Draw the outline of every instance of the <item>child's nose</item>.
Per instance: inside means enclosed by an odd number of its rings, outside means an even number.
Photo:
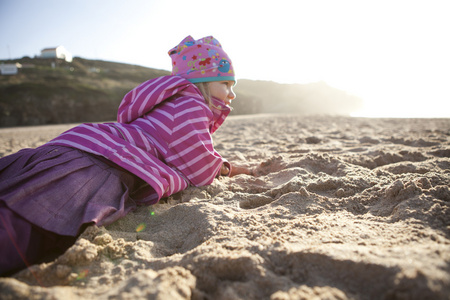
[[[235,99],[236,95],[233,90],[230,90],[228,97],[232,100]]]

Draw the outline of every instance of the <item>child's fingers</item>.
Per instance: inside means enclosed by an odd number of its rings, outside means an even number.
[[[225,164],[222,164],[221,169],[221,175],[228,175],[230,170],[229,169]]]

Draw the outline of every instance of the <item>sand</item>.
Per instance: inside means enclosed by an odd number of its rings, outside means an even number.
[[[338,117],[306,117],[286,115],[231,116],[214,136],[216,149],[229,160],[250,167],[255,174],[216,179],[212,185],[200,188],[192,187],[153,206],[140,208],[123,219],[106,227],[90,227],[67,252],[53,261],[33,266],[10,277],[0,279],[0,299],[308,299],[450,299],[450,119],[373,119]],[[1,156],[26,147],[36,147],[70,126],[62,125],[0,130]]]

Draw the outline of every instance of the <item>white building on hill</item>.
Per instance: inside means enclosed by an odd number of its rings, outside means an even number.
[[[72,54],[66,50],[63,46],[57,46],[59,47],[51,48],[46,48],[42,50],[41,51],[41,58],[56,58],[63,59],[68,62],[72,62]]]
[[[14,63],[16,64],[0,64],[0,74],[3,75],[16,75],[18,72],[18,68],[19,68],[22,66],[18,63]]]

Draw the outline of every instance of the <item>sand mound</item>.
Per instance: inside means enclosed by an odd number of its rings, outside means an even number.
[[[218,179],[210,186],[198,188],[192,187],[153,206],[140,208],[123,219],[105,228],[90,227],[66,253],[51,262],[33,266],[11,277],[0,279],[0,299],[72,299],[300,299],[450,299],[450,119],[359,119],[335,117],[308,117],[272,115],[230,117],[214,136],[217,150],[231,161],[251,167],[255,176],[245,175]],[[39,135],[19,130],[0,130],[4,155],[16,150],[18,146],[37,146],[55,131],[66,129],[61,127],[39,128]]]

